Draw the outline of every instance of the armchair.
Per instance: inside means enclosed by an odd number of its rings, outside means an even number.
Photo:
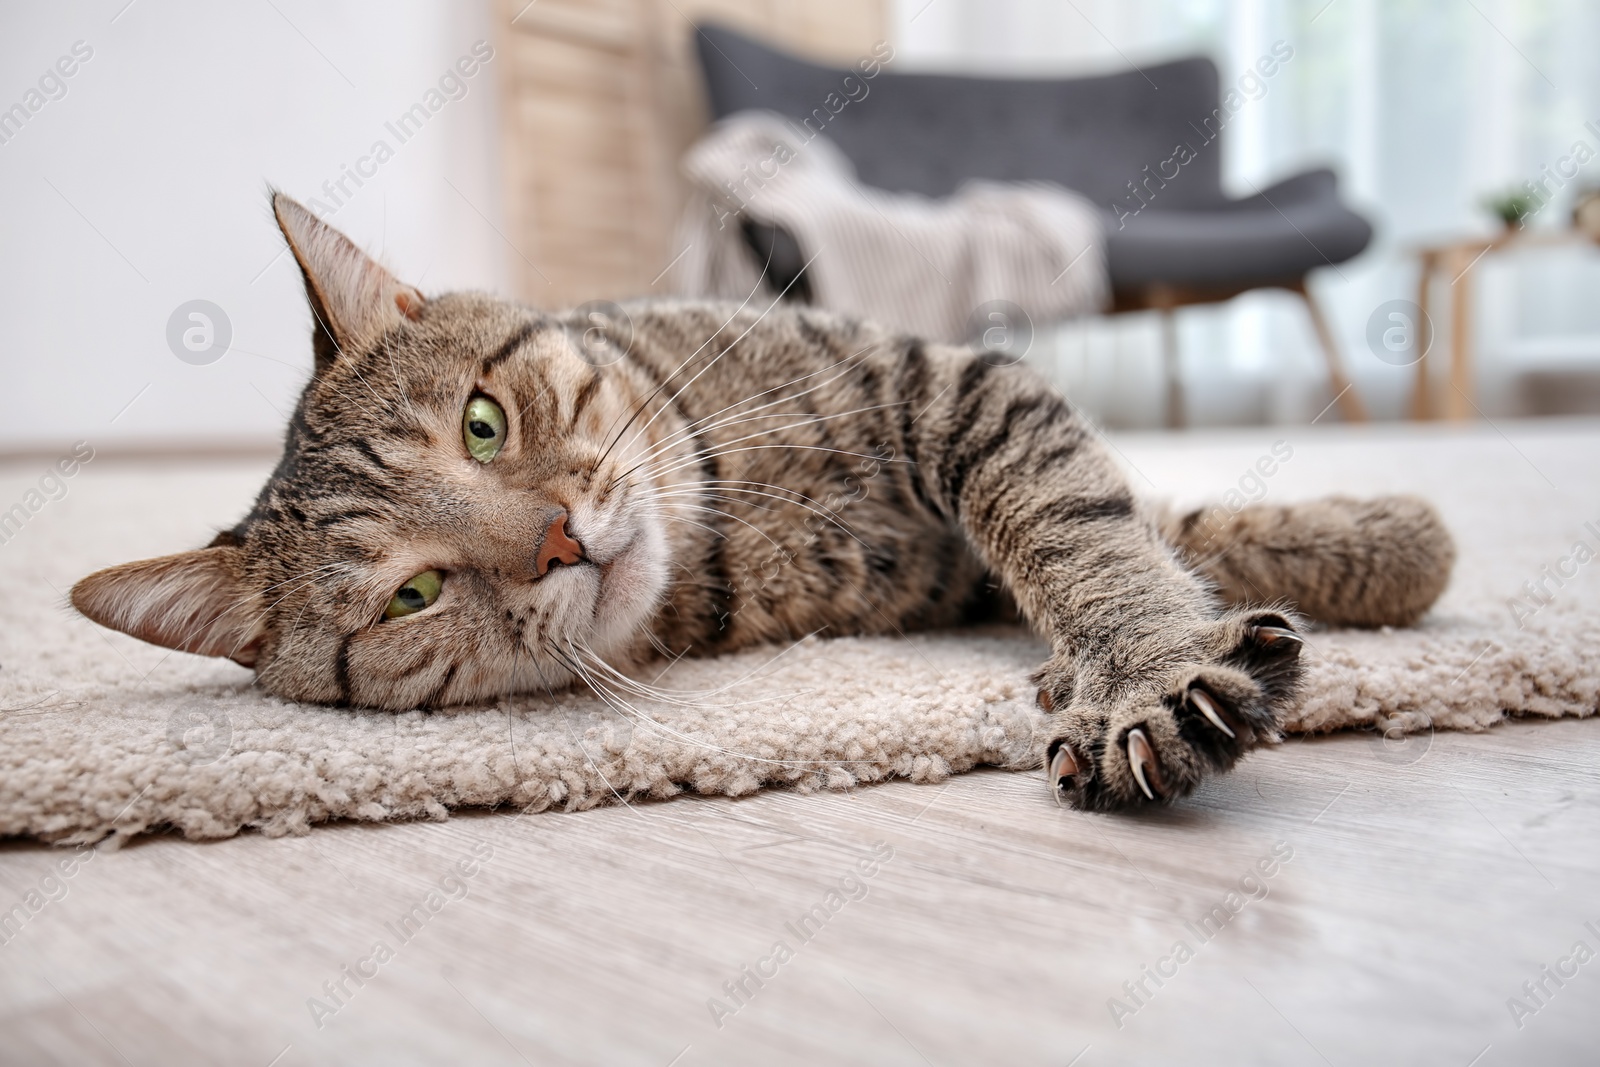
[[[1222,189],[1219,138],[1226,123],[1217,69],[1209,59],[1196,56],[1127,72],[1077,78],[1004,78],[885,72],[872,79],[868,96],[828,117],[824,131],[852,161],[862,182],[881,189],[944,197],[968,179],[1053,181],[1084,196],[1103,210],[1114,312],[1155,310],[1162,314],[1167,423],[1181,426],[1184,417],[1173,310],[1179,306],[1224,300],[1259,287],[1283,288],[1301,296],[1323,352],[1331,388],[1347,420],[1364,421],[1366,412],[1343,371],[1335,340],[1306,281],[1313,268],[1340,263],[1364,250],[1373,232],[1367,221],[1340,201],[1334,174],[1325,169],[1303,172],[1242,199],[1229,198]],[[696,45],[714,118],[747,109],[767,109],[803,123],[851,72],[797,58],[718,24],[698,26]],[[792,235],[755,220],[744,221],[744,236],[779,288],[798,280],[789,293],[804,295],[803,252]]]

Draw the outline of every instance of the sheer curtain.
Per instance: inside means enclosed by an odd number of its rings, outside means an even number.
[[[1346,198],[1373,221],[1378,233],[1368,251],[1350,263],[1317,271],[1312,282],[1328,308],[1353,379],[1378,418],[1404,412],[1414,371],[1378,361],[1364,340],[1368,316],[1387,299],[1415,297],[1418,242],[1492,232],[1499,226],[1482,205],[1484,197],[1542,181],[1548,200],[1529,225],[1566,226],[1576,191],[1600,181],[1600,6],[1586,0],[1388,0],[904,0],[896,0],[898,69],[1056,74],[1121,69],[1183,54],[1208,53],[1229,83],[1280,40],[1294,48],[1294,57],[1230,123],[1223,142],[1225,182],[1239,196],[1299,169],[1327,163],[1340,173]],[[1594,382],[1600,372],[1600,254],[1590,247],[1566,246],[1490,256],[1472,268],[1477,291],[1475,337],[1480,404],[1489,415],[1533,412],[1541,402],[1532,387],[1555,376]],[[1330,399],[1304,310],[1287,294],[1263,292],[1179,313],[1190,423],[1300,422],[1316,416]],[[1114,425],[1155,425],[1162,410],[1157,325],[1145,316],[1073,324],[1042,334],[1032,355],[1090,411]],[[1557,174],[1581,142],[1595,158],[1572,179]],[[1445,324],[1436,315],[1432,371],[1444,371]]]

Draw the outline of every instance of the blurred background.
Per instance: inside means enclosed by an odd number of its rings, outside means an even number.
[[[0,452],[58,452],[80,438],[101,449],[220,452],[272,448],[311,365],[308,324],[296,271],[267,213],[268,185],[301,198],[424,292],[466,287],[494,290],[546,308],[674,292],[678,219],[693,196],[679,162],[712,119],[696,26],[713,22],[795,56],[844,70],[887,43],[885,78],[921,72],[1058,79],[1136,72],[1179,57],[1209,56],[1225,90],[1281,43],[1294,55],[1230,116],[1218,145],[1223,190],[1241,198],[1306,168],[1332,167],[1341,203],[1373,228],[1360,253],[1315,267],[1304,282],[1322,308],[1352,390],[1373,420],[1600,413],[1600,262],[1582,210],[1600,174],[1600,6],[1575,0],[1378,3],[1372,0],[524,0],[397,4],[257,0],[224,6],[163,0],[0,8],[0,309],[8,414],[0,423]],[[1037,324],[1025,358],[1058,379],[1086,412],[1113,428],[1324,422],[1355,417],[1337,397],[1305,303],[1294,291],[1259,287],[1225,299],[1177,300],[1176,311],[1135,310]],[[1432,346],[1420,364],[1379,350],[1372,327],[1392,301],[1417,302],[1424,256],[1435,266]],[[1434,402],[1417,406],[1419,377]]]

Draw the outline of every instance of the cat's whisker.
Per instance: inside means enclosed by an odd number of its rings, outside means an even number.
[[[547,694],[554,696],[555,690],[552,686],[549,679],[545,674],[542,665],[539,660],[538,649],[528,644],[526,635],[521,635],[518,640],[519,646],[527,651],[530,662],[539,676]]]
[[[682,522],[702,529],[718,538],[725,536],[723,532],[713,527],[689,518],[674,513],[661,508],[652,508],[648,505],[644,505],[654,513],[669,521]]]
[[[672,394],[672,402],[676,403],[683,398],[706,373],[714,366],[740,342],[747,338],[770,312],[774,307],[778,306],[778,301],[773,301],[773,304],[768,304],[749,326],[738,337],[729,342],[714,358],[710,358],[709,362],[694,374],[693,378],[683,384],[683,387]],[[637,440],[650,429],[656,419],[661,418],[661,414],[668,409],[665,404],[647,419],[643,425],[639,427],[635,432],[633,440]],[[610,454],[611,449],[609,445],[606,449],[606,454]],[[778,299],[782,299],[781,293]]]
[[[346,566],[348,562],[340,560],[321,565],[297,575],[265,587],[262,592],[268,592],[293,583],[299,583],[249,618],[248,624],[240,628],[241,636],[229,650],[230,657],[241,649],[255,625],[263,619],[277,606],[299,589],[320,580],[321,574]],[[234,599],[212,618],[195,624],[194,628],[185,633],[185,643],[199,636],[202,629],[214,626],[222,620],[246,607],[257,596],[253,593],[245,593]]]
[[[642,453],[646,457],[662,454],[683,444],[697,434],[716,429],[729,422],[784,402],[791,397],[781,397],[748,411],[738,412],[734,410],[765,394],[758,394],[753,397],[743,398],[716,411],[684,424],[654,442]]]
[[[266,593],[294,583],[300,583],[287,591],[277,600],[263,608],[257,617],[261,617],[278,604],[306,585],[319,581],[323,575],[348,565],[347,561],[339,560],[313,568],[303,573],[265,587],[261,592]],[[220,620],[247,606],[249,602],[255,599],[255,593],[244,593],[236,598],[215,617]]]
[[[299,632],[306,610],[310,606],[312,598],[307,596],[303,601],[301,609],[296,614],[294,619],[287,628],[286,640],[291,640]],[[263,611],[263,617],[267,614]],[[234,651],[238,650],[237,646]]]
[[[700,489],[699,492],[720,496],[731,493],[761,497],[785,503],[797,504],[814,514],[839,524],[838,512],[802,493],[766,483],[750,482],[745,484],[767,486],[781,491],[776,493],[754,488],[743,488],[738,484],[725,480],[705,483],[714,488]],[[696,490],[691,487],[660,489],[655,495],[666,497],[695,494]],[[741,501],[737,502],[768,512],[778,510],[769,505]]]
[[[678,731],[644,713],[585,669],[582,664],[566,656],[557,649],[550,649],[552,653],[582,678],[601,700],[624,717],[651,728],[686,745],[755,762],[787,767],[821,765],[833,765],[871,761],[859,760],[780,760],[757,756],[732,750]]]
[[[231,651],[237,652],[251,630],[285,600],[308,586],[315,585],[348,566],[348,562],[341,560],[306,572],[297,579],[292,579],[296,584],[285,592],[275,601],[263,607],[250,621],[250,625],[243,628],[240,640]],[[311,602],[311,597],[306,597],[287,633],[291,636],[297,631],[307,608]],[[289,583],[285,582],[266,587],[270,590]],[[249,597],[243,597],[235,606],[240,606]]]
[[[728,709],[750,706],[766,702],[761,700],[722,702],[703,700],[698,701],[680,700],[666,693],[643,685],[633,684],[636,680],[620,677],[611,679],[608,684],[615,685],[619,691],[629,693],[637,698],[655,701],[662,704],[697,710],[709,708]]]
[[[732,420],[730,425],[776,418],[790,418],[798,420],[779,426],[770,427],[754,433],[722,442],[702,452],[697,450],[679,459],[684,462],[716,455],[719,449],[782,431],[797,429],[833,420],[904,405],[900,403],[867,406],[866,407],[838,413],[822,414],[811,412],[787,412]],[[611,480],[612,485],[643,467],[649,466],[655,458],[648,455],[626,471]]]
[[[612,427],[607,428],[608,443],[597,463],[602,462],[636,418],[662,391],[681,370],[699,356],[719,333],[747,306],[760,290],[759,280],[730,316],[651,391],[628,411],[627,421],[612,436]],[[613,421],[612,426],[623,417],[619,414]]]
[[[657,499],[668,499],[685,498],[693,500],[706,499],[715,499],[731,504],[742,504],[756,510],[769,513],[777,510],[771,506],[757,502],[745,503],[737,498],[727,495],[726,491],[721,491],[710,489],[695,490],[691,489],[660,492],[653,494]]]
[[[784,430],[798,429],[835,420],[864,414],[868,412],[903,406],[899,403],[872,405],[840,412],[824,414],[813,412],[789,412],[761,416],[747,420],[752,422],[772,418],[791,418],[797,420],[781,426],[769,427],[754,433],[721,442],[700,454],[707,455],[714,454],[716,449],[769,435]]]
[[[689,438],[677,440],[664,439],[660,446],[650,450],[639,457],[634,467],[613,479],[613,483],[629,473],[662,458],[666,458],[676,452],[694,452],[697,447]],[[706,429],[727,429],[774,419],[812,418],[812,412],[778,412],[768,414],[753,414],[743,413],[729,418]],[[762,435],[789,427],[779,426],[761,430]]]
[[[898,461],[892,459],[887,461],[878,456],[846,450],[827,447],[784,443],[747,446],[743,448],[714,450],[654,472],[657,476],[670,473],[698,463],[705,457],[730,455],[744,452],[777,449],[796,451],[814,451],[885,463]]]
[[[686,697],[701,697],[712,695],[712,690],[673,690],[657,686],[629,676],[612,665],[586,644],[575,642],[569,639],[566,643],[568,651],[579,659],[613,679],[615,683],[638,694],[678,702],[675,698]],[[730,687],[724,685],[718,692]]]
[[[413,426],[420,427],[425,424],[418,414],[409,394],[401,384],[397,372],[394,375],[397,394],[404,405],[411,418]],[[389,402],[384,400],[373,388],[353,361],[350,365],[351,371],[367,390],[381,409],[389,407]],[[392,354],[385,345],[383,350],[389,361],[392,373],[395,369]]]
[[[712,690],[696,691],[654,688],[659,692],[678,694],[709,694],[714,695],[741,686],[767,669],[787,655],[802,642],[817,635],[822,630],[817,630],[802,637],[739,677]],[[603,667],[609,672],[619,674],[616,668],[607,662],[591,648],[584,646],[584,650]]]
[[[675,658],[672,652],[651,629],[645,629],[645,635],[646,639],[656,651],[669,660],[673,660]]]
[[[737,505],[754,508],[769,513],[778,510],[773,506],[750,502],[724,496],[724,493],[737,492],[766,497],[774,500],[797,505],[820,519],[833,525],[864,548],[870,547],[834,513],[827,510],[820,504],[814,506],[804,501],[755,490],[712,490],[696,491],[690,490],[680,490],[658,493],[658,497],[675,499],[681,497],[697,498],[708,496],[723,500],[731,505]]]
[[[776,432],[808,425],[808,422],[777,427],[724,442],[703,451],[697,451],[682,456],[665,458],[654,463],[643,462],[618,475],[609,485],[613,485],[642,470],[642,477],[651,483],[683,469],[703,465],[708,460],[741,451],[733,446],[747,441],[756,440]],[[843,450],[832,450],[840,454],[881,463],[894,462],[881,456]],[[772,447],[799,450],[831,450],[824,447],[785,442],[762,447]]]
[[[351,410],[360,410],[364,406],[355,403],[352,399],[331,380],[331,375],[323,375],[320,379],[321,383],[335,392],[350,405]],[[310,305],[312,313],[325,335],[331,340],[337,336],[329,327],[317,310],[314,301]],[[350,367],[354,370],[354,361],[335,340],[334,346],[339,365]]]
[[[622,436],[643,411],[682,370],[696,359],[712,342],[744,309],[760,290],[762,282],[758,281],[744,299],[728,318],[703,342],[634,407],[627,420],[610,440],[596,465],[602,462],[620,440]]]
[[[759,326],[766,317],[784,298],[791,287],[798,281],[798,274],[774,299],[741,334],[728,344],[701,368],[681,387],[671,395],[674,403],[689,392],[698,381],[730,351]],[[663,405],[639,428],[635,435],[635,439],[649,429],[649,428],[662,413],[667,410],[667,406]],[[657,392],[690,361],[687,360],[657,387]],[[707,345],[716,335],[711,338],[707,338]],[[705,348],[704,343],[697,353]],[[812,260],[817,257],[814,253]],[[625,425],[623,432],[628,429]],[[611,450],[608,446],[607,453]],[[812,261],[808,260],[807,265]],[[630,424],[634,420],[630,419]]]
[[[743,524],[768,542],[778,551],[783,551],[782,546],[765,531],[741,517],[708,505],[678,504],[677,506],[708,513]]]
[[[763,397],[822,374],[848,363],[874,347],[870,345],[818,370],[797,377],[773,387],[740,399],[696,420],[689,422],[662,440],[669,442],[682,435],[716,428],[720,423],[710,422],[727,413]],[[780,396],[743,414],[749,414],[808,395],[840,379],[855,368],[847,367],[838,374],[799,393]]]
[[[360,372],[359,368],[352,363],[350,369],[357,379],[372,397],[381,411],[389,405],[383,398],[379,396],[366,379]]]
[[[713,507],[718,509],[743,507],[747,510],[764,513],[757,518],[765,520],[765,516],[777,512],[775,507],[757,502],[746,502],[735,497],[709,490],[698,492],[686,491],[658,494],[657,499],[668,503],[673,507]],[[691,501],[686,505],[681,501]]]
[[[268,592],[290,583],[300,581],[318,573],[347,567],[351,564],[346,560],[336,560],[309,569],[301,573],[263,587],[262,592]]]
[[[799,376],[790,381],[737,401],[685,425],[669,434],[654,445],[652,450],[646,452],[646,457],[666,452],[685,438],[734,425],[769,408],[807,396],[841,379],[854,370],[856,366],[847,366],[837,374],[798,393],[784,395],[753,408],[727,417],[715,422],[709,421],[772,393],[849,363],[875,346],[870,345],[815,372]]]
[[[823,415],[806,411],[786,411],[755,415],[741,414],[726,420],[714,428],[725,430],[733,430],[740,427],[773,420],[791,420],[780,425],[768,426],[754,433],[730,441],[718,442],[713,448],[743,440],[748,440],[839,418],[849,414],[860,414],[853,412]],[[671,453],[686,452],[690,455],[701,454],[698,447],[686,442],[674,442],[672,446],[655,450],[640,457],[637,464],[613,479],[613,483],[635,470],[659,460],[672,458]]]
[[[737,488],[743,486],[753,486],[763,490],[771,490],[778,494],[789,494],[778,498],[796,502],[805,502],[821,508],[826,512],[831,510],[827,506],[804,493],[792,488],[765,481],[750,479],[716,479],[702,481],[665,483],[656,487],[656,492],[661,493],[678,490],[689,490],[697,487],[710,486],[727,486],[727,491],[746,492],[751,491]]]
[[[405,404],[415,425],[422,427],[423,423],[417,412],[409,393],[402,384],[392,350],[389,346],[385,345],[381,348],[391,369],[391,376],[395,384],[397,393]]]
[[[671,690],[651,685],[625,675],[591,652],[586,657],[583,651],[569,644],[569,649],[574,656],[592,669],[600,670],[611,679],[611,684],[636,696],[676,706],[695,709],[714,708],[729,709],[767,703],[776,698],[771,697],[740,701],[724,702],[712,701],[705,698],[725,691],[733,686],[723,686],[716,690],[696,691]],[[681,697],[695,697],[699,700],[686,700]]]

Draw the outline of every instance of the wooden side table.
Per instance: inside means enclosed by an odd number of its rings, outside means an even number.
[[[1449,391],[1444,404],[1445,417],[1462,421],[1480,413],[1476,403],[1472,372],[1472,330],[1476,309],[1471,272],[1478,262],[1493,252],[1596,242],[1574,230],[1530,231],[1509,229],[1494,237],[1469,238],[1422,245],[1412,249],[1422,264],[1416,302],[1431,330],[1431,292],[1436,274],[1449,276],[1445,302],[1448,308],[1450,350]],[[1409,416],[1416,421],[1437,418],[1426,356],[1415,362],[1415,377]],[[1430,331],[1429,352],[1433,339]]]

